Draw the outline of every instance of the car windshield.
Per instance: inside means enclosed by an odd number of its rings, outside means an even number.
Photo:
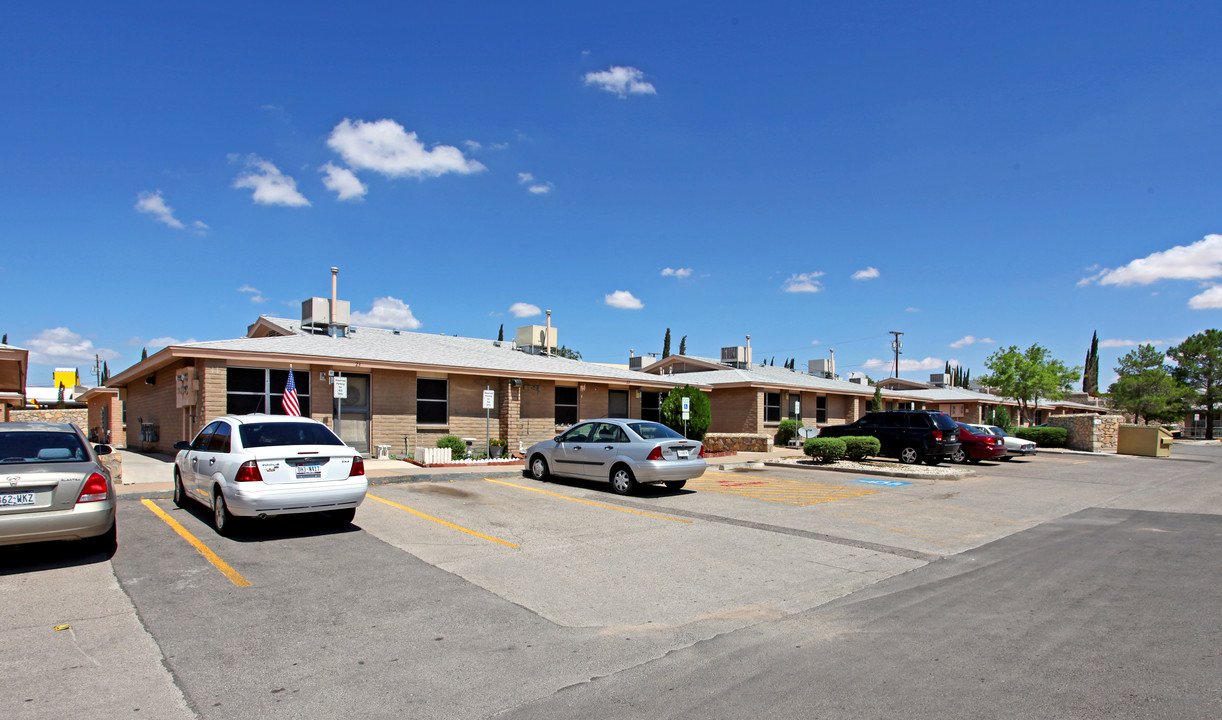
[[[1007,437],[1010,435],[1001,428],[996,426],[989,426],[989,430],[995,435],[1002,437]]]
[[[79,462],[89,460],[89,454],[78,436],[69,432],[47,431],[34,431],[32,432],[0,432],[0,463],[9,464],[24,463]]]
[[[684,439],[683,436],[665,425],[653,422],[644,421],[642,422],[634,422],[628,423],[628,427],[636,434],[645,440],[664,439]]]
[[[345,445],[342,441],[326,427],[317,423],[281,422],[269,422],[265,423],[249,423],[238,426],[243,448],[249,448],[289,445]]]

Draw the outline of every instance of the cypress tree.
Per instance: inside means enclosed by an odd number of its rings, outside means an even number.
[[[678,354],[682,356],[686,355],[686,340],[687,336],[686,335],[681,338]]]
[[[504,341],[504,328],[503,323],[500,326],[497,339],[499,341]]]
[[[670,328],[667,328],[664,339],[662,358],[664,359],[670,356],[671,336],[671,332]]]
[[[1086,357],[1083,377],[1082,388],[1084,392],[1091,396],[1098,396],[1098,345],[1097,330],[1092,334],[1092,341]]]

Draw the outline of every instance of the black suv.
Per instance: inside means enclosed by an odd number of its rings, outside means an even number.
[[[868,413],[858,420],[850,424],[824,427],[820,430],[819,437],[869,436],[880,440],[882,455],[896,457],[901,463],[910,464],[922,461],[930,465],[936,465],[953,454],[960,447],[957,423],[946,413],[934,411],[895,410]]]

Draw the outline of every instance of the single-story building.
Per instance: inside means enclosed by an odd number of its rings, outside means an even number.
[[[77,400],[85,403],[87,410],[87,425],[85,430],[91,442],[109,444],[115,447],[125,447],[126,441],[124,407],[120,397],[120,389],[104,386],[88,388],[84,393],[77,396]]]
[[[25,404],[25,387],[28,364],[28,350],[18,347],[0,343],[0,404],[3,408],[2,417],[5,422],[10,422],[10,408],[22,408]]]

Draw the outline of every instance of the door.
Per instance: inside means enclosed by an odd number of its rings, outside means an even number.
[[[628,442],[628,438],[624,430],[617,425],[610,423],[597,423],[591,435],[591,441],[583,448],[585,469],[591,479],[609,480],[610,474],[611,462],[620,454],[621,450]]]
[[[625,390],[610,390],[608,393],[608,412],[607,417],[616,418],[628,418],[628,392]]]
[[[221,421],[214,421],[206,426],[195,438],[192,442],[191,449],[187,452],[185,460],[186,467],[180,467],[180,473],[185,491],[193,497],[200,497],[198,490],[201,484],[200,474],[201,470],[199,462],[201,454],[206,454],[213,435]]]
[[[558,446],[553,455],[556,473],[572,477],[587,478],[593,477],[595,471],[591,469],[591,463],[596,466],[600,463],[597,454],[593,452],[593,432],[598,423],[584,423],[576,426],[560,436]]]
[[[370,375],[344,375],[347,380],[347,398],[335,401],[334,418],[334,425],[341,440],[362,454],[369,454],[370,450],[369,438],[370,410],[369,394],[370,384]]]

